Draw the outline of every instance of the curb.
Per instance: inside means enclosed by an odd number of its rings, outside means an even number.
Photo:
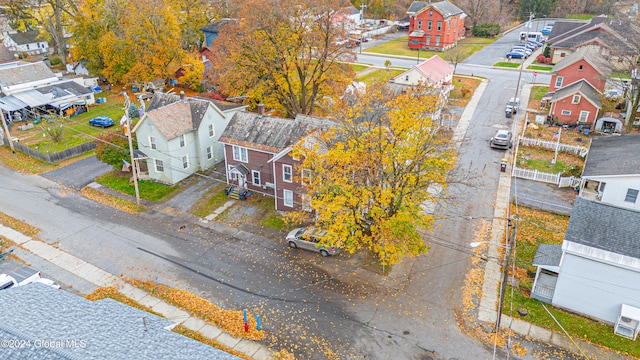
[[[106,271],[80,259],[43,242],[34,239],[10,228],[0,224],[0,234],[15,243],[30,253],[80,277],[85,280],[99,287],[116,286],[123,295],[143,305],[147,306],[157,313],[161,314],[168,320],[182,325],[191,330],[198,332],[204,336],[238,352],[257,360],[269,360],[273,358],[273,354],[267,347],[252,340],[235,338],[213,325],[209,324],[198,318],[192,316],[186,311],[169,304],[150,294],[125,282],[116,276]]]

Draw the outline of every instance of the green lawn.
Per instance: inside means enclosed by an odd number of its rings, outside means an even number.
[[[546,71],[550,71],[553,67],[554,66],[538,65],[531,65],[527,67],[527,69],[532,70]]]
[[[191,213],[196,216],[203,218],[212,213],[216,209],[220,207],[228,200],[227,196],[224,191],[225,185],[221,184],[214,187],[207,192],[191,209]]]
[[[493,65],[494,66],[499,67],[514,68],[518,68],[522,65],[520,63],[508,62],[498,62]]]
[[[44,153],[48,152],[53,153],[87,142],[92,141],[99,133],[107,131],[122,131],[119,125],[119,121],[123,114],[123,101],[119,94],[112,92],[104,92],[96,95],[96,97],[104,97],[108,99],[106,103],[90,105],[88,111],[77,116],[62,119],[61,123],[63,127],[63,142],[55,143],[46,135],[44,129],[48,127],[59,126],[58,120],[49,122],[46,120],[34,126],[34,129],[23,134],[25,144]],[[88,122],[90,119],[102,115],[110,116],[115,121],[115,126],[106,129],[90,126]]]
[[[381,69],[368,73],[357,80],[364,82],[368,85],[372,84],[372,83],[390,79],[392,77],[396,76],[400,74],[406,70],[386,69]]]
[[[350,64],[351,67],[356,73],[366,69],[370,67],[366,65],[353,64]]]
[[[530,96],[532,99],[540,101],[545,94],[549,92],[549,87],[547,86],[536,86],[532,88],[532,91]]]
[[[129,180],[131,173],[125,173],[123,174],[116,170],[96,178],[95,181],[106,187],[131,196],[135,196],[135,189],[133,184]],[[140,180],[138,183],[140,198],[146,200],[154,202],[160,201],[162,199],[169,196],[175,191],[179,189],[178,185],[170,186],[162,184],[149,180]]]
[[[496,39],[469,37],[459,41],[457,46],[443,52],[439,51],[421,50],[411,50],[408,46],[408,36],[405,36],[368,49],[364,52],[410,57],[416,58],[416,60],[429,58],[436,54],[446,59],[448,53],[461,51],[464,55],[464,59],[486,46],[496,41]]]
[[[568,14],[567,13],[566,18],[569,19],[586,20],[590,20],[595,15],[587,14]]]

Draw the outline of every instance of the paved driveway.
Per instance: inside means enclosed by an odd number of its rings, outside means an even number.
[[[94,181],[94,178],[113,170],[113,167],[97,160],[95,156],[87,158],[49,172],[40,175],[41,176],[70,188],[80,189]]]

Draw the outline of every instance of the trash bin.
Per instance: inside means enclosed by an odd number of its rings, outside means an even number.
[[[500,171],[502,172],[506,172],[507,163],[507,159],[505,159],[503,158],[500,163]]]

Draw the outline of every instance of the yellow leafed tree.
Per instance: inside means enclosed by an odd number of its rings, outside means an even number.
[[[348,61],[354,57],[353,51],[341,46],[348,35],[344,27],[335,25],[336,10],[345,5],[345,1],[335,0],[250,0],[242,9],[237,22],[231,22],[225,26],[212,46],[214,78],[220,91],[231,96],[247,96],[253,104],[262,103],[290,117],[300,114],[312,114],[320,102],[337,97],[352,81],[354,70],[338,61]]]
[[[322,240],[327,245],[334,244],[350,252],[363,248],[375,253],[383,265],[392,265],[401,261],[403,256],[415,256],[428,251],[419,230],[427,230],[433,225],[433,216],[422,211],[422,205],[437,202],[446,195],[448,173],[453,167],[456,153],[450,146],[448,138],[431,116],[436,111],[437,95],[432,94],[433,89],[421,86],[400,93],[381,83],[367,87],[366,94],[344,97],[334,113],[338,125],[326,132],[308,137],[294,148],[293,154],[302,160],[299,171],[305,184],[304,190],[312,212],[301,211],[292,215],[296,220],[307,217],[313,218],[319,228],[327,231],[327,237]]]

